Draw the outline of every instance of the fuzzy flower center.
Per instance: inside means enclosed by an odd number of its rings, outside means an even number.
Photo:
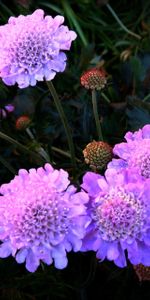
[[[50,243],[52,238],[59,237],[63,236],[68,233],[69,221],[67,217],[69,210],[64,204],[58,201],[57,197],[54,199],[50,199],[47,201],[43,200],[40,204],[40,200],[34,203],[31,203],[25,208],[23,213],[19,217],[18,214],[14,215],[14,234],[15,242],[17,242],[17,239],[31,243],[35,243],[46,242]]]
[[[16,41],[10,48],[10,52],[11,62],[15,68],[16,67],[17,67],[24,70],[26,73],[30,73],[31,74],[35,72],[42,67],[42,65],[46,63],[50,60],[51,60],[53,55],[57,53],[58,55],[58,50],[55,50],[55,45],[51,46],[51,42],[49,38],[49,34],[44,30],[40,29],[42,30],[37,30],[24,33],[17,37]]]
[[[129,237],[133,237],[139,234],[144,221],[144,208],[141,202],[131,193],[127,193],[120,189],[118,190],[111,190],[109,194],[104,197],[100,198],[100,201],[102,201],[102,204],[98,206],[95,210],[94,217],[93,217],[96,222],[98,230],[100,234],[106,241],[113,241],[119,239],[125,239]]]
[[[139,144],[138,141],[134,150],[133,148],[133,152],[131,155],[130,160],[129,158],[129,163],[131,167],[138,167],[140,174],[146,178],[150,178],[150,140],[148,139],[144,139],[142,142],[141,140]]]

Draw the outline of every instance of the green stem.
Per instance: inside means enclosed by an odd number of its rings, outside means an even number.
[[[107,96],[102,92],[101,91],[101,95],[106,101],[106,102],[110,104],[111,102]]]
[[[29,128],[26,128],[26,131],[32,141],[36,143],[34,144],[37,144],[37,147],[35,149],[39,154],[40,155],[43,157],[46,162],[50,162],[50,158],[46,151],[39,145],[38,144],[34,137],[34,136]]]
[[[7,141],[12,144],[17,146],[17,147],[24,152],[28,153],[34,157],[34,158],[41,159],[41,157],[36,153],[30,150],[26,147],[14,139],[7,135],[2,132],[0,132],[0,138],[1,138]]]
[[[107,3],[106,5],[108,9],[117,22],[124,31],[129,34],[133,36],[139,40],[141,39],[141,35],[140,37],[138,34],[136,34],[128,29],[122,22],[118,17],[117,15],[111,6]]]
[[[53,151],[58,153],[69,158],[71,158],[71,157],[70,153],[67,152],[54,146],[51,147],[51,148]],[[76,157],[76,161],[79,163],[83,162],[77,158]]]
[[[94,90],[92,90],[92,99],[93,111],[95,120],[96,126],[98,137],[99,140],[103,141],[103,139],[101,127],[99,118],[97,106],[96,91]]]
[[[145,102],[150,99],[150,93],[144,97],[143,102]]]
[[[77,19],[76,15],[73,10],[69,2],[71,1],[63,0],[62,0],[62,4],[65,12],[69,20],[71,21],[75,28],[82,41],[83,45],[86,47],[88,46],[88,42]]]
[[[72,137],[69,125],[67,120],[63,109],[60,101],[56,91],[51,81],[46,81],[47,85],[55,103],[57,109],[62,122],[66,133],[67,138],[70,151],[72,164],[75,170],[77,166],[76,167],[76,162],[74,146]]]

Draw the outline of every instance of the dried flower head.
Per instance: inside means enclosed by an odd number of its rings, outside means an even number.
[[[28,127],[31,122],[31,120],[28,116],[24,115],[22,116],[20,116],[16,121],[16,129],[19,130],[24,130]]]
[[[88,204],[88,210],[87,214],[91,217],[91,222],[87,228],[86,236],[83,240],[83,245],[82,250],[85,251],[91,250],[96,251],[97,257],[101,260],[107,259],[114,262],[118,267],[125,267],[127,263],[126,260],[126,256],[134,266],[141,263],[146,266],[150,266],[150,234],[149,236],[150,228],[150,178],[146,181],[140,176],[132,170],[124,170],[119,174],[113,170],[107,170],[104,177],[98,174],[87,172],[84,177],[82,187],[89,193],[90,201]]]
[[[54,261],[55,267],[59,269],[65,268],[67,264],[66,252],[73,250],[78,251],[81,247],[86,225],[89,223],[89,219],[86,215],[86,208],[84,204],[88,201],[88,195],[84,192],[76,193],[76,189],[72,185],[68,186],[70,182],[68,179],[68,173],[63,170],[54,170],[50,164],[46,164],[44,168],[30,169],[29,172],[25,170],[20,170],[18,175],[8,184],[3,184],[0,189],[1,196],[0,197],[0,239],[2,243],[0,246],[0,257],[3,258],[11,255],[15,257],[18,263],[26,262],[26,269],[33,273],[38,267],[41,261],[49,265]]]
[[[94,141],[90,143],[89,143],[83,151],[84,159],[85,157],[85,162],[90,165],[91,169],[93,169],[93,171],[105,169],[109,161],[112,159],[112,149],[108,143],[101,141]]]
[[[81,77],[81,85],[85,87],[87,89],[95,90],[100,90],[104,88],[106,86],[107,82],[107,78],[105,70],[101,68],[101,69],[96,68],[92,68],[92,69],[86,71]]]
[[[57,16],[53,18],[49,16],[44,17],[44,11],[38,8],[33,14],[26,16],[21,15],[17,18],[11,17],[6,25],[0,27],[0,75],[3,81],[8,85],[13,85],[17,82],[20,88],[24,88],[30,85],[35,86],[37,81],[43,81],[44,77],[47,80],[52,80],[55,76],[57,72],[63,72],[66,66],[66,60],[67,58],[63,50],[69,50],[72,42],[76,37],[76,33],[72,31],[69,31],[68,27],[63,25],[64,19],[62,16]]]
[[[138,276],[139,281],[150,281],[150,267],[145,267],[144,265],[140,264],[138,265],[134,265],[133,267],[137,276]]]
[[[136,169],[138,174],[142,175],[144,179],[150,178],[150,125],[146,125],[141,129],[140,129],[134,133],[130,132],[128,132],[125,136],[125,138],[127,142],[125,142],[115,145],[114,150],[113,148],[113,153],[119,157],[121,159],[114,159],[108,164],[108,168],[110,169],[114,169],[118,170],[119,173],[121,169],[126,168],[134,168]]]

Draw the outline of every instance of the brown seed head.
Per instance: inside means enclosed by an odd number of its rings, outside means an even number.
[[[94,141],[90,143],[89,143],[83,151],[84,158],[86,163],[90,165],[91,169],[93,169],[93,171],[101,170],[105,168],[110,160],[112,159],[112,149],[110,145],[105,142],[99,141]]]

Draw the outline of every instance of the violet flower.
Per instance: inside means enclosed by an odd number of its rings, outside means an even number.
[[[140,176],[129,170],[123,170],[118,174],[113,169],[109,169],[106,173],[105,177],[88,171],[83,178],[82,188],[87,191],[91,201],[88,204],[88,210],[87,214],[91,217],[91,221],[86,230],[86,235],[83,241],[82,251],[92,250],[96,252],[97,258],[101,260],[107,259],[114,262],[118,267],[125,267],[127,263],[127,256],[131,263],[135,265],[141,263],[146,266],[150,266],[150,179],[145,180]]]
[[[135,168],[138,174],[142,175],[144,179],[150,178],[150,125],[145,125],[143,128],[133,133],[132,132],[128,132],[125,136],[126,142],[121,143],[114,146],[113,153],[119,157],[119,159],[114,159],[108,164],[108,168],[111,169],[116,169],[120,173],[121,169],[128,168]]]
[[[89,222],[89,218],[86,214],[86,209],[85,204],[88,200],[88,195],[84,192],[80,192],[76,193],[75,187],[71,185],[69,187],[68,173],[63,170],[54,170],[50,164],[46,164],[44,168],[32,169],[28,171],[21,169],[18,174],[10,183],[2,185],[0,189],[1,196],[0,197],[0,240],[3,242],[0,246],[0,257],[3,258],[13,255],[18,263],[26,262],[26,267],[30,272],[34,272],[42,261],[48,265],[52,264],[53,260],[56,268],[61,269],[65,268],[68,264],[66,253],[72,250],[76,252],[80,250],[85,232],[85,228]]]
[[[24,88],[30,85],[35,86],[37,81],[43,81],[44,79],[48,81],[53,79],[57,72],[63,72],[66,66],[66,62],[67,58],[63,50],[69,50],[72,42],[76,38],[76,34],[74,31],[70,31],[67,26],[62,25],[64,21],[64,17],[59,15],[54,18],[47,16],[44,19],[44,11],[38,8],[33,14],[26,16],[21,15],[17,17],[10,17],[7,25],[0,26],[0,76],[5,84],[9,85],[13,85],[17,82],[20,88]]]

